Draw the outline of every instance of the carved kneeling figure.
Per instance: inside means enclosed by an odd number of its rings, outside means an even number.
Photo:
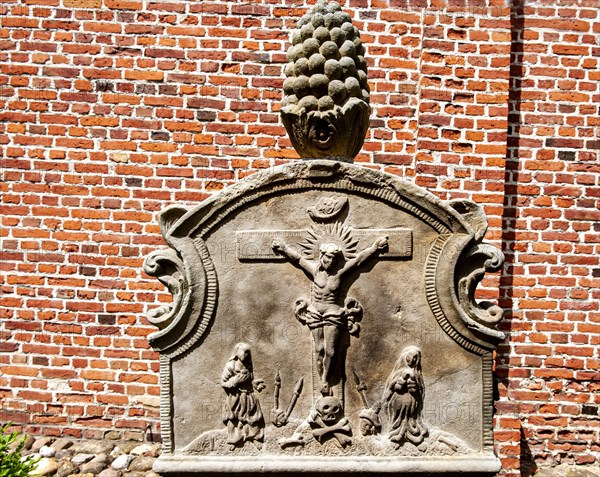
[[[424,384],[421,365],[421,350],[414,346],[408,346],[402,351],[386,384],[383,399],[388,421],[388,437],[398,448],[405,442],[410,442],[416,446],[421,445],[428,434],[428,429],[422,419],[422,414],[424,398]]]

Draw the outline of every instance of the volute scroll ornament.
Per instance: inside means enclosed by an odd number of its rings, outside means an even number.
[[[480,243],[469,248],[461,259],[461,266],[459,271],[458,290],[458,299],[462,309],[466,314],[472,327],[489,334],[493,334],[500,339],[504,337],[503,333],[492,328],[502,319],[503,309],[487,301],[477,302],[475,296],[476,289],[486,273],[495,272],[501,269],[504,263],[504,256],[501,251],[492,245]]]
[[[162,284],[166,286],[173,298],[173,302],[158,307],[151,310],[147,313],[147,318],[149,322],[161,330],[167,327],[178,313],[182,304],[183,298],[189,287],[189,285],[185,277],[185,268],[183,262],[178,255],[173,249],[163,249],[152,252],[145,260],[143,265],[143,269],[148,275],[156,277]]]

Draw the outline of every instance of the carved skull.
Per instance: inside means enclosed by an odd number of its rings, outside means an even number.
[[[315,404],[315,409],[317,413],[324,423],[328,426],[334,425],[339,421],[342,416],[342,407],[341,403],[339,399],[333,396],[326,396],[319,399]]]

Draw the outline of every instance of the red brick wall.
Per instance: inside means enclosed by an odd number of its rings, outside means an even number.
[[[28,433],[101,437],[113,429],[135,439],[157,426],[158,361],[144,337],[153,330],[143,316],[146,310],[170,298],[158,281],[141,273],[142,258],[161,245],[156,214],[170,203],[193,204],[254,171],[296,159],[278,115],[289,30],[307,9],[289,1],[227,1],[13,0],[0,4],[0,146],[2,165],[0,393],[3,419],[23,422]],[[342,4],[360,30],[367,49],[373,111],[370,132],[357,162],[405,177],[446,199],[468,197],[484,205],[491,226],[487,238],[507,253],[504,275],[486,280],[480,296],[499,299],[509,312],[503,326],[510,336],[498,351],[497,449],[507,476],[562,462],[593,463],[599,452],[598,344],[599,170],[599,15],[594,0],[552,1],[509,5],[506,1],[348,0]]]

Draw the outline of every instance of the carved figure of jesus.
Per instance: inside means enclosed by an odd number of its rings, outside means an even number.
[[[340,297],[340,288],[343,276],[349,272],[359,267],[370,258],[384,250],[388,244],[388,237],[381,237],[350,260],[346,260],[340,247],[334,243],[324,243],[319,247],[319,260],[310,260],[304,257],[296,250],[277,238],[273,241],[272,247],[275,252],[283,255],[300,268],[312,279],[309,302],[300,298],[296,303],[295,316],[301,323],[308,326],[312,331],[315,349],[317,368],[322,384],[321,393],[326,396],[331,394],[332,373],[333,365],[336,361],[339,341],[342,331],[346,328],[350,334],[357,335],[360,328],[357,322],[362,312],[362,308],[356,300]]]

